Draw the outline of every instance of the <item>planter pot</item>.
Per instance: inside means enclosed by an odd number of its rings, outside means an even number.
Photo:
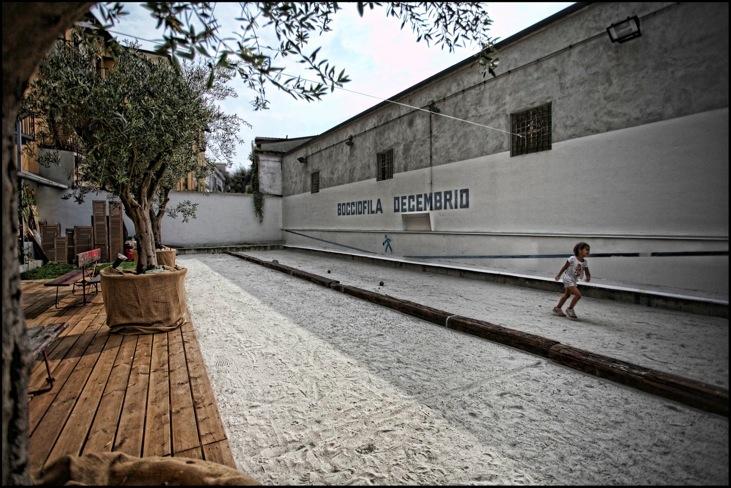
[[[175,267],[176,259],[176,249],[172,248],[165,248],[163,249],[156,250],[158,265],[163,265],[173,267]]]
[[[188,316],[184,283],[187,270],[183,268],[163,272],[138,275],[109,268],[105,268],[100,271],[103,299],[107,317],[107,325],[115,332],[125,334],[145,334],[171,331],[188,321]]]
[[[128,258],[128,262],[129,261],[137,262],[137,255],[136,250],[132,249],[127,249],[124,254]]]

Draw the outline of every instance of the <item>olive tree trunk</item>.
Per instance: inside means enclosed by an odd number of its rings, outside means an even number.
[[[154,241],[154,245],[156,249],[161,249],[163,248],[161,236],[161,230],[162,214],[160,210],[156,213],[151,208],[150,212],[150,216],[152,224],[152,228]]]
[[[18,164],[14,142],[15,122],[22,96],[28,85],[29,79],[57,36],[79,19],[89,10],[93,3],[80,2],[47,3],[3,2],[2,8],[3,52],[2,165],[2,435],[1,443],[2,461],[2,485],[30,484],[27,455],[28,421],[28,400],[27,393],[30,361],[23,313],[20,304],[20,283],[18,253],[18,217],[17,180]]]
[[[155,248],[155,239],[151,214],[151,203],[147,201],[140,203],[123,193],[120,197],[126,212],[134,224],[138,246],[137,249],[137,272],[140,273],[148,269],[158,266]]]
[[[154,240],[156,249],[162,249],[163,245],[161,237],[161,228],[162,220],[165,214],[166,209],[170,199],[169,197],[170,189],[161,189],[160,191],[158,208],[156,212],[151,208],[150,211],[150,217],[152,225]]]

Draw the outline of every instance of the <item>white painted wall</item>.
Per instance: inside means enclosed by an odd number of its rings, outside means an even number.
[[[81,205],[73,199],[64,200],[62,197],[69,191],[40,185],[36,185],[36,198],[40,220],[52,224],[61,223],[62,232],[75,226],[91,226],[92,206],[92,200],[118,200],[105,191],[88,193]],[[129,235],[134,235],[134,226],[132,221],[124,214],[124,223]],[[107,205],[107,216],[110,210]]]
[[[728,230],[728,112],[727,108],[555,143],[551,150],[515,157],[506,152],[433,167],[433,191],[466,188],[470,190],[470,209],[431,211],[432,229],[436,231],[557,234],[597,234],[611,236],[725,237],[727,246]],[[283,198],[284,228],[296,230],[356,230],[403,231],[402,215],[393,211],[393,196],[430,191],[430,168],[394,174],[394,179],[378,182],[374,179],[321,189],[317,194],[305,193]],[[337,203],[381,198],[384,213],[373,215],[337,216]],[[422,238],[416,244],[423,253],[445,249]]]
[[[169,208],[173,208],[180,202],[187,200],[198,204],[196,218],[184,223],[179,215],[176,219],[165,217],[161,229],[163,242],[169,246],[180,247],[227,245],[258,242],[269,242],[281,240],[281,228],[282,216],[281,197],[264,197],[263,222],[259,223],[254,211],[253,196],[249,194],[224,193],[174,192],[170,196]]]
[[[379,182],[374,179],[322,189],[317,194],[305,193],[284,198],[284,241],[289,244],[348,251],[365,251],[384,255],[384,233],[390,236],[394,256],[426,257],[476,266],[497,267],[549,276],[560,268],[562,259],[529,259],[523,264],[515,260],[478,260],[474,256],[569,254],[577,240],[589,241],[594,254],[627,252],[643,254],[637,258],[594,258],[593,275],[601,281],[679,288],[720,295],[728,292],[728,256],[672,258],[648,257],[651,252],[689,252],[728,251],[728,108],[555,143],[552,150],[511,158],[508,152],[433,167],[433,191],[470,188],[470,209],[431,211],[432,232],[405,232],[402,214],[393,212],[393,196],[429,192],[430,168],[394,174],[394,179]],[[337,203],[381,198],[383,214],[337,216]],[[467,262],[459,256],[472,256]]]
[[[507,233],[474,233],[386,231],[343,231],[283,230],[283,236],[286,244],[314,247],[344,251],[350,250],[385,254],[383,242],[386,234],[390,237],[393,256],[436,259],[440,257],[457,259],[461,256],[545,255],[550,254],[571,254],[573,246],[580,240],[589,242],[593,254],[620,253],[642,253],[648,255],[653,252],[703,252],[728,250],[728,240],[723,238],[713,239],[686,239],[651,237],[620,238],[602,235],[582,234],[560,235],[536,234],[522,235]]]
[[[164,244],[177,247],[228,245],[253,242],[268,242],[281,240],[281,197],[264,197],[264,221],[260,224],[254,213],[253,196],[248,194],[185,192],[171,192],[170,209],[186,199],[198,204],[196,218],[184,224],[181,218],[174,219],[167,217],[163,220],[162,233]],[[73,199],[65,200],[61,198],[67,191],[38,185],[36,192],[40,219],[46,221],[50,224],[60,223],[63,231],[76,225],[91,226],[92,201],[106,199],[109,194],[105,192],[93,193],[88,194],[83,203],[78,205]],[[124,220],[128,233],[134,236],[134,224],[125,214]]]
[[[259,191],[266,194],[278,195],[282,196],[282,180],[281,157],[270,154],[259,154]]]

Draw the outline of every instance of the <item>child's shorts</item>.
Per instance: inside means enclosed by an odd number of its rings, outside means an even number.
[[[562,281],[563,284],[565,289],[567,289],[570,287],[576,287],[578,282],[572,281],[565,280],[567,281]]]

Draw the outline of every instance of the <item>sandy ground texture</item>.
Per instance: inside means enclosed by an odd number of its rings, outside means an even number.
[[[266,484],[724,484],[728,483],[728,419],[577,372],[523,352],[434,325],[227,255],[179,256],[178,263],[188,268],[187,287],[189,308],[237,465]]]
[[[534,289],[377,265],[300,251],[284,250],[280,251],[246,251],[250,255],[267,260],[277,259],[281,263],[335,279],[347,284],[413,301],[457,314],[479,319],[553,339],[563,343],[637,364],[729,388],[729,319],[676,312],[644,306],[584,297],[576,306],[576,312],[581,320],[576,322],[552,315],[551,311],[561,294]]]
[[[729,293],[729,255],[703,256],[639,256],[629,257],[592,255],[589,260],[593,283],[598,284],[631,288],[657,292],[728,301]],[[441,264],[485,271],[515,273],[552,279],[571,254],[571,248],[566,248],[564,257],[536,258],[495,258],[458,255],[448,256],[449,245],[445,241],[439,252],[428,246],[418,255],[403,256],[396,235],[392,235],[393,253],[373,253],[355,248],[348,248],[333,242],[296,237],[294,244],[302,247],[371,256],[401,259],[418,263]],[[716,250],[728,253],[728,244],[724,244]],[[608,250],[594,247],[591,252],[599,254]],[[668,251],[660,246],[657,251]]]

